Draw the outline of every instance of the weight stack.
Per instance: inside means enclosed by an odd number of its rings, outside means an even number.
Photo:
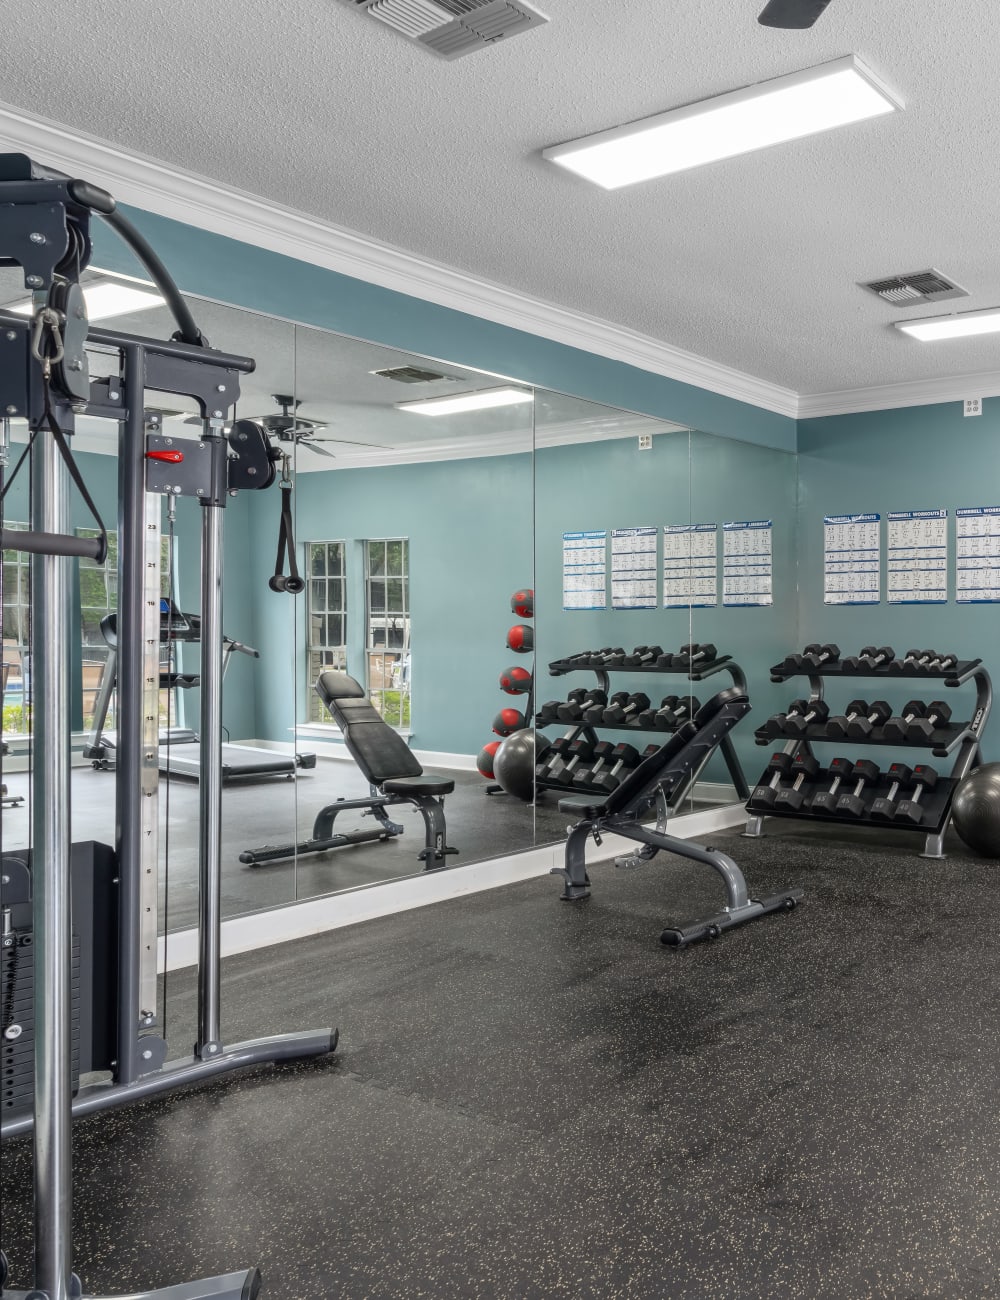
[[[0,1111],[4,1116],[30,1110],[33,1106],[35,1045],[33,931],[22,929],[3,934],[0,964],[0,1054]],[[72,1087],[75,1094],[79,1085],[80,1063],[80,942],[74,935],[72,962]]]

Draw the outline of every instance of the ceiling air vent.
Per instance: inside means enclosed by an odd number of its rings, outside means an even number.
[[[902,307],[939,302],[943,300],[969,296],[968,292],[935,270],[931,269],[862,283],[862,286],[894,306]]]
[[[548,18],[523,0],[339,0],[353,8],[362,10],[443,58],[451,60],[487,47],[501,40],[547,23]]]
[[[444,374],[410,365],[379,370],[370,373],[383,378],[409,384],[442,381],[461,382],[458,377]]]

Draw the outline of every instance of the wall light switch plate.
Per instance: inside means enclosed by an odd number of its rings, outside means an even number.
[[[964,408],[963,413],[965,417],[978,416],[982,415],[982,399],[978,397],[973,398],[964,399]]]
[[[648,450],[652,448],[653,439],[651,434],[638,435],[638,446],[639,450]]]

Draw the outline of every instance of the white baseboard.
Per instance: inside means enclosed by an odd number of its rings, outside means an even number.
[[[562,865],[564,853],[562,842],[458,868],[423,874],[330,895],[223,921],[221,945],[223,957],[258,949],[541,876]],[[746,815],[742,802],[723,807],[716,807],[671,819],[670,834],[693,840],[711,832],[741,825]],[[177,970],[197,964],[198,931],[190,928],[159,939],[158,958],[160,970]],[[600,848],[591,841],[587,854],[588,863],[604,859],[634,847],[633,841],[607,834]]]

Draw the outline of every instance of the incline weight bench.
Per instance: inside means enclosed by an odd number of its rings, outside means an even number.
[[[709,865],[723,877],[728,901],[721,912],[683,929],[665,929],[659,938],[666,946],[683,947],[775,911],[793,909],[804,892],[793,888],[760,900],[750,898],[743,872],[727,854],[666,834],[667,822],[720,742],[750,709],[749,699],[735,686],[715,696],[656,753],[637,766],[601,804],[586,796],[561,798],[558,808],[581,818],[569,831],[565,854],[565,866],[551,872],[564,877],[563,900],[578,901],[589,897],[590,881],[585,868],[585,847],[591,834],[599,845],[604,831],[636,841],[642,847],[616,861],[616,867],[632,867],[652,859],[660,849]],[[655,828],[642,824],[655,807],[657,815]]]
[[[321,809],[315,820],[311,839],[296,844],[265,847],[242,852],[239,861],[249,866],[292,856],[314,853],[374,840],[385,840],[403,833],[404,827],[388,818],[387,806],[412,803],[421,814],[425,824],[425,847],[418,855],[428,871],[442,864],[445,855],[458,852],[447,846],[443,796],[454,791],[454,780],[428,776],[401,736],[381,718],[357,680],[340,671],[325,671],[314,687],[343,733],[346,747],[370,785],[371,794],[369,798],[339,800]],[[336,834],[332,830],[339,812],[361,808],[379,823],[378,827]]]

